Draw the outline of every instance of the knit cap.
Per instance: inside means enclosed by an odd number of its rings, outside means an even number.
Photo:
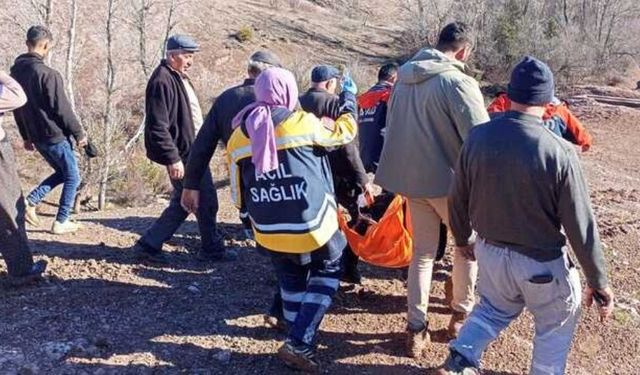
[[[554,93],[554,81],[553,74],[549,67],[543,62],[531,56],[525,56],[521,62],[516,65],[512,72],[510,81],[508,88],[507,96],[514,102],[527,105],[545,105],[553,101]]]

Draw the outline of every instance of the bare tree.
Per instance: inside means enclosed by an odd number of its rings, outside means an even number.
[[[73,80],[73,73],[76,37],[77,13],[77,0],[71,0],[70,9],[70,20],[67,32],[68,36],[68,42],[66,54],[65,76],[66,84],[66,90],[70,100],[72,109],[77,114],[74,91]]]
[[[147,19],[152,7],[157,3],[153,0],[139,0],[139,5],[136,11],[137,14],[134,21],[134,26],[138,33],[138,61],[144,74],[145,80],[148,80],[154,66],[158,59],[157,54],[149,60],[147,50],[148,39],[147,30]],[[158,49],[162,51],[162,56],[166,55],[166,41],[174,28],[176,27],[177,22],[174,18],[178,8],[182,3],[175,0],[170,0],[170,5],[167,14],[167,19],[164,33],[164,37]],[[133,135],[126,143],[124,148],[124,152],[129,152],[133,147],[144,132],[145,122],[146,118],[144,115],[136,131]]]
[[[112,141],[116,125],[114,119],[114,95],[117,91],[116,80],[116,70],[114,52],[114,25],[116,10],[116,0],[108,0],[107,6],[108,6],[106,26],[106,50],[107,54],[106,61],[107,62],[105,86],[106,96],[103,118],[103,138],[102,140],[105,151],[100,176],[98,202],[98,209],[103,210],[106,206],[108,183],[113,159],[111,155]]]
[[[138,34],[138,61],[145,77],[149,76],[153,67],[153,63],[149,61],[148,57],[147,48],[148,39],[147,34],[149,13],[157,2],[154,0],[138,0],[137,5],[134,5],[134,10],[135,12],[133,25]]]
[[[54,0],[30,0],[31,7],[35,11],[38,16],[38,19],[41,24],[50,28],[53,15]]]
[[[177,21],[174,20],[175,14],[178,8],[182,4],[177,0],[170,0],[170,4],[167,16],[167,20],[165,30],[165,35],[164,42],[168,39],[171,32],[175,27],[177,25]],[[166,44],[163,43],[162,52],[163,57],[166,53]]]
[[[54,6],[54,0],[30,0],[31,5],[38,15],[39,22],[51,30],[53,25],[52,26],[52,21]],[[51,64],[53,54],[51,50],[47,56],[47,64]]]

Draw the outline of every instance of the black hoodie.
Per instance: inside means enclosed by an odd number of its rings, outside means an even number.
[[[23,87],[28,100],[26,105],[14,111],[14,115],[22,138],[33,143],[39,143],[54,144],[72,136],[77,140],[84,138],[84,132],[73,111],[64,90],[63,79],[59,72],[46,65],[40,55],[33,53],[28,53],[19,56],[11,68],[11,76]]]

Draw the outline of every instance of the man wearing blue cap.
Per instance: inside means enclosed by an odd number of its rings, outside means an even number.
[[[588,306],[596,299],[602,321],[612,315],[614,295],[608,284],[604,258],[585,180],[574,147],[543,126],[542,117],[554,94],[553,74],[547,65],[528,55],[514,68],[508,89],[511,111],[471,130],[459,157],[449,200],[450,224],[458,251],[478,260],[479,272],[478,290],[480,299],[454,341],[450,345],[450,355],[439,374],[479,374],[480,359],[485,349],[526,308],[534,316],[535,332],[530,374],[564,374],[567,357],[579,315],[581,298],[579,273],[568,255],[563,228],[586,278],[585,302]]]
[[[150,77],[146,91],[146,109],[145,142],[148,158],[153,161],[166,167],[174,190],[169,205],[163,212],[160,217],[137,242],[135,249],[142,258],[158,262],[167,262],[162,251],[163,243],[169,240],[190,214],[180,204],[183,188],[184,168],[196,135],[203,122],[203,117],[197,96],[188,76],[188,72],[193,63],[195,53],[199,51],[199,46],[193,39],[185,35],[174,35],[169,38],[166,45],[166,57]],[[222,239],[216,230],[217,196],[210,171],[206,170],[200,181],[200,200],[196,215],[202,242],[198,258],[202,260],[232,260],[238,257],[236,253],[225,249]]]
[[[329,157],[334,183],[334,187],[338,203],[348,210],[354,219],[358,216],[357,205],[358,196],[369,190],[369,181],[356,144],[352,142],[330,153]],[[340,97],[336,94],[342,74],[337,68],[327,65],[320,65],[313,68],[311,75],[311,86],[308,91],[299,98],[301,107],[307,112],[315,114],[319,118],[337,119],[340,115]],[[358,270],[358,258],[348,245],[343,254],[343,281],[355,284],[361,284],[361,276]]]
[[[320,65],[313,68],[311,74],[311,79],[310,88],[299,98],[301,106],[306,112],[314,113],[319,117],[325,117],[334,118],[334,115],[338,112],[339,102],[338,98],[336,94],[339,88],[339,82],[341,75],[340,71],[335,67],[328,65]]]

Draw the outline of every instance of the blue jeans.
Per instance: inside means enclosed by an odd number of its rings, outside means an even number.
[[[78,164],[70,143],[67,139],[56,144],[36,143],[35,147],[55,172],[43,181],[28,195],[27,199],[30,204],[34,206],[39,204],[51,190],[61,184],[64,186],[61,193],[58,212],[56,218],[57,222],[65,222],[70,216],[75,199],[78,187],[81,181],[79,171]]]
[[[211,171],[207,168],[199,187],[200,188],[199,205],[196,215],[198,225],[201,238],[201,245],[203,252],[210,254],[220,254],[224,252],[224,246],[222,237],[218,234],[216,224],[216,217],[218,209],[217,193],[212,178]],[[189,213],[183,209],[180,202],[183,190],[183,185],[181,180],[170,180],[174,189],[170,200],[169,205],[155,222],[146,232],[142,237],[140,241],[158,251],[162,249],[163,244],[171,238],[188,217]]]
[[[289,332],[288,337],[296,342],[312,347],[319,326],[326,312],[332,303],[332,299],[339,286],[339,280],[341,273],[341,250],[332,250],[331,247],[325,246],[308,254],[308,261],[300,262],[289,254],[271,252],[271,257],[278,279],[282,301],[283,315],[289,326]]]
[[[530,375],[564,374],[568,354],[579,315],[581,299],[581,290],[578,272],[565,254],[559,258],[548,262],[540,262],[509,249],[494,246],[480,239],[475,245],[475,254],[478,261],[479,271],[478,289],[481,299],[475,307],[461,330],[457,339],[450,343],[450,347],[478,367],[482,354],[491,341],[495,340],[503,329],[519,316],[525,307],[533,315],[535,326],[533,353]]]

